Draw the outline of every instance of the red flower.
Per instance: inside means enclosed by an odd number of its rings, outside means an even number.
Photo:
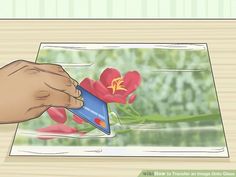
[[[72,119],[77,123],[79,124],[83,124],[85,121],[80,117],[74,114]]]
[[[78,130],[76,128],[70,127],[64,124],[55,124],[57,125],[53,125],[46,127],[37,129],[36,131],[41,132],[49,133],[64,134],[69,134],[78,133]],[[53,139],[56,137],[48,136],[38,136],[39,139],[46,140]]]
[[[47,112],[51,118],[52,119],[57,122],[60,123],[65,123],[67,119],[67,117],[66,112],[64,108],[54,107],[50,107],[47,111]]]
[[[70,127],[64,124],[55,124],[57,125],[53,125],[46,127],[37,129],[38,132],[45,132],[52,133],[65,134],[69,134],[76,133],[79,131],[76,128]]]
[[[131,95],[128,102],[131,104],[134,102],[137,96],[138,95],[132,94],[134,95]]]
[[[108,103],[115,102],[119,103],[126,104],[128,95],[135,91],[140,84],[141,82],[141,78],[140,74],[136,71],[130,71],[125,74],[123,78],[119,71],[113,68],[108,68],[104,70],[100,76],[100,80],[96,81],[86,78],[80,83],[80,86],[87,90],[99,98]],[[131,101],[131,102],[135,100],[135,98]]]

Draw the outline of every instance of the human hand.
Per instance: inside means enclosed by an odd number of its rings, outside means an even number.
[[[12,123],[25,121],[31,119],[38,117],[51,106],[56,107],[76,108],[80,108],[83,104],[83,103],[80,97],[80,92],[75,87],[79,84],[74,80],[72,79],[60,65],[46,64],[39,64],[27,61],[22,60],[18,60],[0,68],[0,123]]]

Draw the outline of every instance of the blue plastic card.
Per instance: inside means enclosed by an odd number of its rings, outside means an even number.
[[[84,103],[84,104],[81,108],[77,109],[69,109],[70,111],[83,119],[87,122],[94,126],[103,132],[109,135],[110,133],[110,129],[109,118],[108,114],[107,103],[98,98],[83,88],[79,86],[77,86],[77,89],[81,91],[81,95],[83,99]]]

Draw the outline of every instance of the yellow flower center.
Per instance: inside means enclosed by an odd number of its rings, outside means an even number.
[[[118,78],[113,79],[110,86],[106,87],[109,88],[113,89],[112,90],[113,95],[115,92],[115,91],[120,90],[127,91],[127,90],[124,86],[124,84],[123,86],[124,81],[122,77],[118,77]]]

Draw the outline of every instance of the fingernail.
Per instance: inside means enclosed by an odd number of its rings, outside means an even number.
[[[78,97],[81,95],[81,91],[76,89],[75,92],[75,96]]]
[[[83,97],[79,96],[81,97],[76,98],[82,101],[84,101]]]
[[[78,99],[76,99],[76,106],[81,107],[82,107],[84,103],[82,103],[84,102]]]
[[[73,85],[77,86],[78,84],[78,82],[74,80],[72,80],[73,84]]]
[[[82,101],[79,99],[73,98],[72,100],[71,98],[70,105],[69,103],[68,108],[75,109],[81,108],[84,104],[83,101]]]

